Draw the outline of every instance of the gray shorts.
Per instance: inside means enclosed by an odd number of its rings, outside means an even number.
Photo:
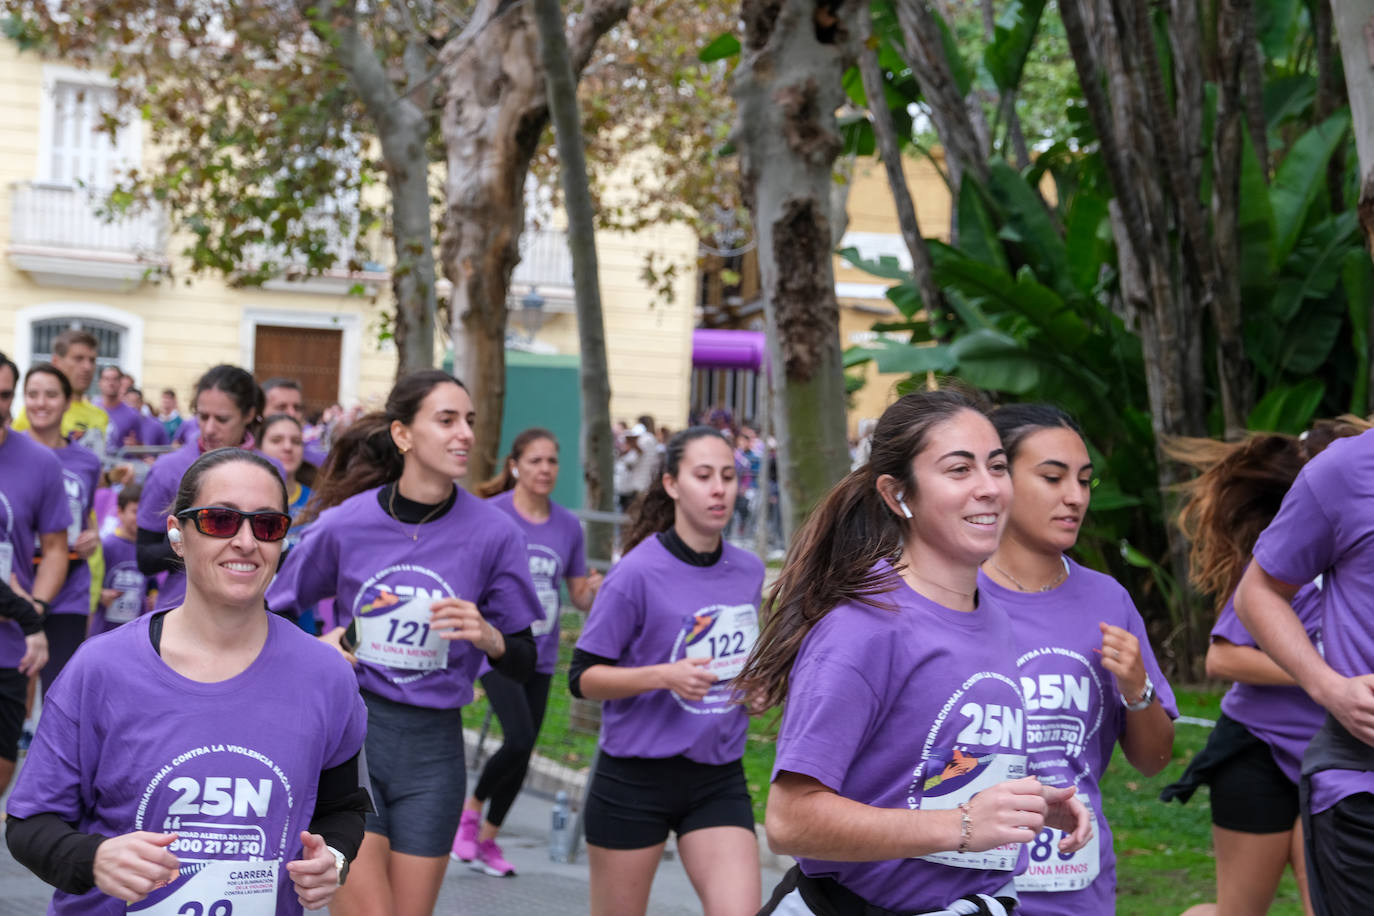
[[[368,713],[366,757],[375,812],[367,815],[365,831],[388,837],[393,851],[416,856],[437,857],[448,856],[458,825],[465,793],[465,761],[460,709],[442,710],[400,704],[362,690]]]

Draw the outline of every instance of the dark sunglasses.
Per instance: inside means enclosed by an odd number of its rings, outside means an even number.
[[[284,539],[291,525],[291,517],[283,512],[269,511],[245,512],[224,506],[191,507],[176,513],[176,518],[183,520],[190,519],[201,534],[212,537],[225,539],[235,537],[245,518],[249,521],[252,534],[257,540],[265,542],[276,542]]]

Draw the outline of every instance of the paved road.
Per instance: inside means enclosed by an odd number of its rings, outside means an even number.
[[[576,863],[564,865],[549,862],[547,844],[552,802],[527,792],[522,794],[511,811],[501,841],[507,857],[517,869],[517,877],[499,879],[480,874],[461,863],[451,862],[435,913],[439,916],[545,916],[550,913],[571,914],[587,913],[588,878],[585,852]],[[0,843],[0,916],[33,916],[44,913],[51,891],[9,856],[8,851]],[[701,910],[687,877],[676,857],[665,857],[657,872],[648,912],[654,916],[692,916]],[[763,875],[765,894],[781,879],[781,872],[766,868]]]

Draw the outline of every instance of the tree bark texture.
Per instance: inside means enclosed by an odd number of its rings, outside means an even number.
[[[481,481],[496,470],[505,392],[505,338],[510,277],[519,259],[518,243],[524,228],[524,188],[528,170],[549,117],[544,76],[539,59],[533,14],[528,4],[514,0],[479,0],[464,31],[445,45],[440,55],[444,101],[441,123],[447,157],[446,210],[440,246],[446,275],[452,284],[451,323],[456,372],[471,391],[477,414],[475,452],[470,465],[470,481]],[[581,74],[598,39],[628,12],[629,0],[591,0],[573,27],[568,46],[574,73]]]
[[[744,189],[754,219],[777,399],[773,416],[778,443],[784,532],[789,535],[848,468],[843,367],[832,262],[830,197],[833,165],[843,146],[834,113],[845,102],[840,78],[855,59],[856,43],[850,29],[858,13],[868,8],[857,0],[744,0],[742,5],[745,39],[733,90],[740,109],[735,143],[741,154]]]
[[[1204,289],[1194,268],[1185,269],[1186,254],[1179,249],[1190,234],[1187,209],[1197,200],[1179,201],[1174,182],[1188,183],[1189,166],[1182,149],[1160,148],[1161,135],[1170,122],[1156,60],[1152,65],[1153,35],[1147,27],[1143,35],[1133,5],[1113,0],[1061,0],[1059,7],[1088,109],[1098,134],[1115,196],[1110,210],[1120,261],[1120,291],[1126,315],[1142,342],[1153,431],[1157,444],[1158,479],[1166,506],[1171,505],[1179,471],[1158,449],[1166,437],[1205,435],[1202,392],[1206,381],[1201,349],[1204,307],[1199,299]],[[1199,624],[1193,612],[1197,604],[1185,590],[1181,608],[1174,608],[1180,622],[1182,664],[1195,667]],[[1187,588],[1187,544],[1172,526],[1168,531],[1169,568],[1181,591]],[[1210,238],[1200,239],[1210,257]],[[1192,283],[1181,277],[1192,271]]]
[[[1344,90],[1336,63],[1335,46],[1333,30],[1333,11],[1326,2],[1313,3],[1313,37],[1316,53],[1318,77],[1316,98],[1314,104],[1318,122],[1325,121],[1337,108],[1345,103]],[[1346,166],[1345,148],[1341,145],[1333,154],[1327,165],[1327,181],[1328,199],[1332,212],[1340,212],[1346,209],[1343,190],[1343,178]],[[1251,70],[1247,66],[1247,76]]]
[[[1361,180],[1359,200],[1359,217],[1368,241],[1374,241],[1374,0],[1331,0],[1335,32],[1339,43],[1346,85],[1346,92],[1351,108]]]
[[[433,365],[437,278],[428,179],[430,161],[427,148],[435,89],[428,73],[424,34],[410,28],[401,61],[406,87],[400,92],[383,65],[373,45],[361,31],[354,5],[339,3],[316,8],[337,27],[336,56],[375,127],[381,150],[390,196],[394,260],[390,278],[396,307],[394,338],[398,353],[397,376]],[[306,12],[306,18],[318,27],[321,18]]]
[[[610,387],[595,241],[595,215],[589,184],[576,87],[577,82],[571,64],[559,0],[534,0],[533,8],[539,35],[540,59],[545,72],[550,111],[555,130],[573,270],[580,350],[581,420],[580,458],[584,481],[584,505],[607,513],[614,510],[613,461],[613,436],[609,409]],[[613,529],[603,522],[590,526],[587,548],[592,557],[611,557]]]
[[[981,107],[962,96],[945,53],[940,29],[925,0],[896,0],[895,6],[904,41],[900,51],[916,77],[945,151],[953,196],[957,201],[963,172],[969,168],[982,182],[988,179],[987,158],[990,149],[984,126],[981,137],[977,124],[983,120]]]
[[[1212,228],[1216,261],[1210,305],[1217,342],[1216,358],[1225,436],[1234,441],[1244,437],[1252,403],[1250,381],[1247,376],[1242,327],[1240,245],[1238,229],[1245,109],[1243,95],[1246,48],[1254,40],[1248,22],[1253,19],[1253,8],[1249,0],[1220,0],[1217,10],[1217,32],[1218,96],[1214,132]],[[1199,244],[1211,255],[1213,248],[1204,238]]]
[[[1374,0],[1331,0],[1335,33],[1340,47],[1347,96],[1350,104],[1355,135],[1360,178],[1358,214],[1368,244],[1374,247]],[[1370,381],[1374,383],[1374,361],[1370,361]],[[1374,342],[1371,342],[1371,355],[1374,355]]]
[[[856,18],[859,47],[858,64],[878,146],[891,190],[902,236],[912,260],[913,275],[928,316],[932,314],[943,314],[947,309],[941,289],[935,281],[933,260],[920,228],[918,217],[903,170],[900,144],[886,100],[881,69],[873,42],[871,14],[862,9]],[[989,5],[984,18],[991,15]]]

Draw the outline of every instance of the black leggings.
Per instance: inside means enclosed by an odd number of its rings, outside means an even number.
[[[491,800],[485,820],[497,827],[502,825],[522,786],[545,713],[553,675],[535,672],[525,684],[521,684],[493,670],[482,677],[481,682],[503,731],[504,743],[491,757],[484,767],[473,794],[478,801]]]
[[[81,644],[85,640],[89,622],[86,614],[49,614],[44,617],[43,625],[49,648],[49,659],[41,671],[42,695],[45,697],[52,683],[71,659]]]

